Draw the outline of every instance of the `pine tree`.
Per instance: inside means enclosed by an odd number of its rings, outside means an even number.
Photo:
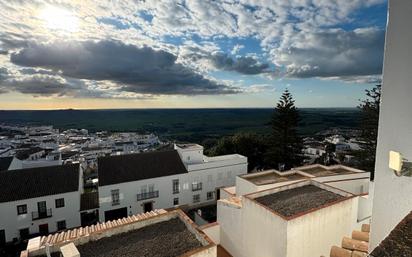
[[[295,107],[293,98],[291,94],[288,90],[285,90],[277,104],[271,120],[272,130],[271,137],[269,145],[269,149],[266,154],[265,163],[274,168],[284,170],[291,168],[295,166],[301,165],[303,159],[301,150],[303,146],[301,137],[298,134],[297,129],[300,118],[298,109]]]
[[[359,168],[371,172],[371,180],[375,179],[374,178],[375,160],[376,151],[378,128],[379,114],[381,98],[381,85],[377,85],[370,90],[366,90],[366,99],[362,101],[358,107],[361,111],[361,150],[357,154],[358,159],[359,163]]]

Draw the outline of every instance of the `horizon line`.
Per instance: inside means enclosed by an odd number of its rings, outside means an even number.
[[[162,107],[152,107],[150,108],[94,108],[96,109],[90,108],[75,108],[53,109],[0,109],[0,112],[17,111],[70,111],[68,110],[77,111],[94,111],[117,110],[195,110],[197,109],[202,110],[231,109],[275,109],[275,107],[176,107],[172,108]],[[297,109],[358,109],[358,107],[353,107],[297,107]]]

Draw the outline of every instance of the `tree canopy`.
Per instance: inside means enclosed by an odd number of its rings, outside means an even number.
[[[381,85],[376,85],[375,87],[369,90],[365,90],[366,92],[366,98],[360,102],[362,103],[358,107],[361,111],[361,139],[362,141],[361,146],[361,150],[357,154],[359,164],[359,168],[371,172],[371,179],[374,180],[375,161],[378,130],[379,115],[381,99]]]
[[[283,170],[291,168],[295,166],[301,165],[303,159],[301,150],[303,146],[301,137],[298,134],[297,130],[300,119],[299,111],[295,106],[293,97],[290,92],[286,89],[277,104],[272,117],[271,124],[272,129],[270,139],[269,148],[265,155],[265,163],[273,168]]]

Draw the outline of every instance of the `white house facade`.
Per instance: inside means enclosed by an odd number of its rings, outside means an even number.
[[[49,233],[66,229],[80,226],[80,217],[79,213],[80,205],[80,173],[79,164],[53,166],[0,172],[0,243],[3,244],[9,242],[27,238],[35,234],[45,235]]]
[[[390,233],[412,210],[412,175],[397,176],[389,166],[389,152],[394,151],[399,153],[411,163],[412,157],[412,103],[411,99],[412,93],[412,87],[410,83],[412,79],[412,53],[411,49],[412,41],[412,31],[408,25],[412,23],[412,1],[392,0],[389,3],[389,13],[387,26],[382,89],[377,148],[375,170],[375,186],[371,230],[370,249],[377,247]],[[400,239],[399,246],[410,241]],[[403,234],[411,239],[411,232]],[[392,256],[402,256],[393,253]],[[407,167],[407,162],[402,165]],[[373,256],[384,256],[377,254]],[[405,256],[411,256],[405,253]]]
[[[208,157],[203,155],[203,147],[191,144],[189,145],[176,145],[174,150],[105,157],[98,160],[99,180],[99,208],[100,221],[105,221],[162,208],[169,208],[184,205],[197,205],[216,201],[220,188],[235,184],[235,177],[247,173],[247,158],[238,154],[215,157]]]

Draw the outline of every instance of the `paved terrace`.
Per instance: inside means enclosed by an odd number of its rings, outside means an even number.
[[[316,177],[327,176],[336,175],[340,175],[351,174],[356,173],[356,172],[340,167],[332,168],[328,169],[324,167],[320,166],[314,166],[316,167],[307,168],[301,167],[303,168],[296,168],[296,169],[306,173],[312,175]]]
[[[282,215],[282,216],[289,217],[315,209],[319,208],[323,206],[346,198],[346,197],[326,190],[313,185],[307,185],[298,187],[282,191],[259,197],[254,199],[261,204]]]
[[[285,175],[280,175],[273,171],[271,172],[266,172],[263,174],[256,174],[243,176],[241,177],[259,186],[262,185],[278,183],[283,182],[305,179],[308,178],[304,176],[296,173],[295,174]]]

